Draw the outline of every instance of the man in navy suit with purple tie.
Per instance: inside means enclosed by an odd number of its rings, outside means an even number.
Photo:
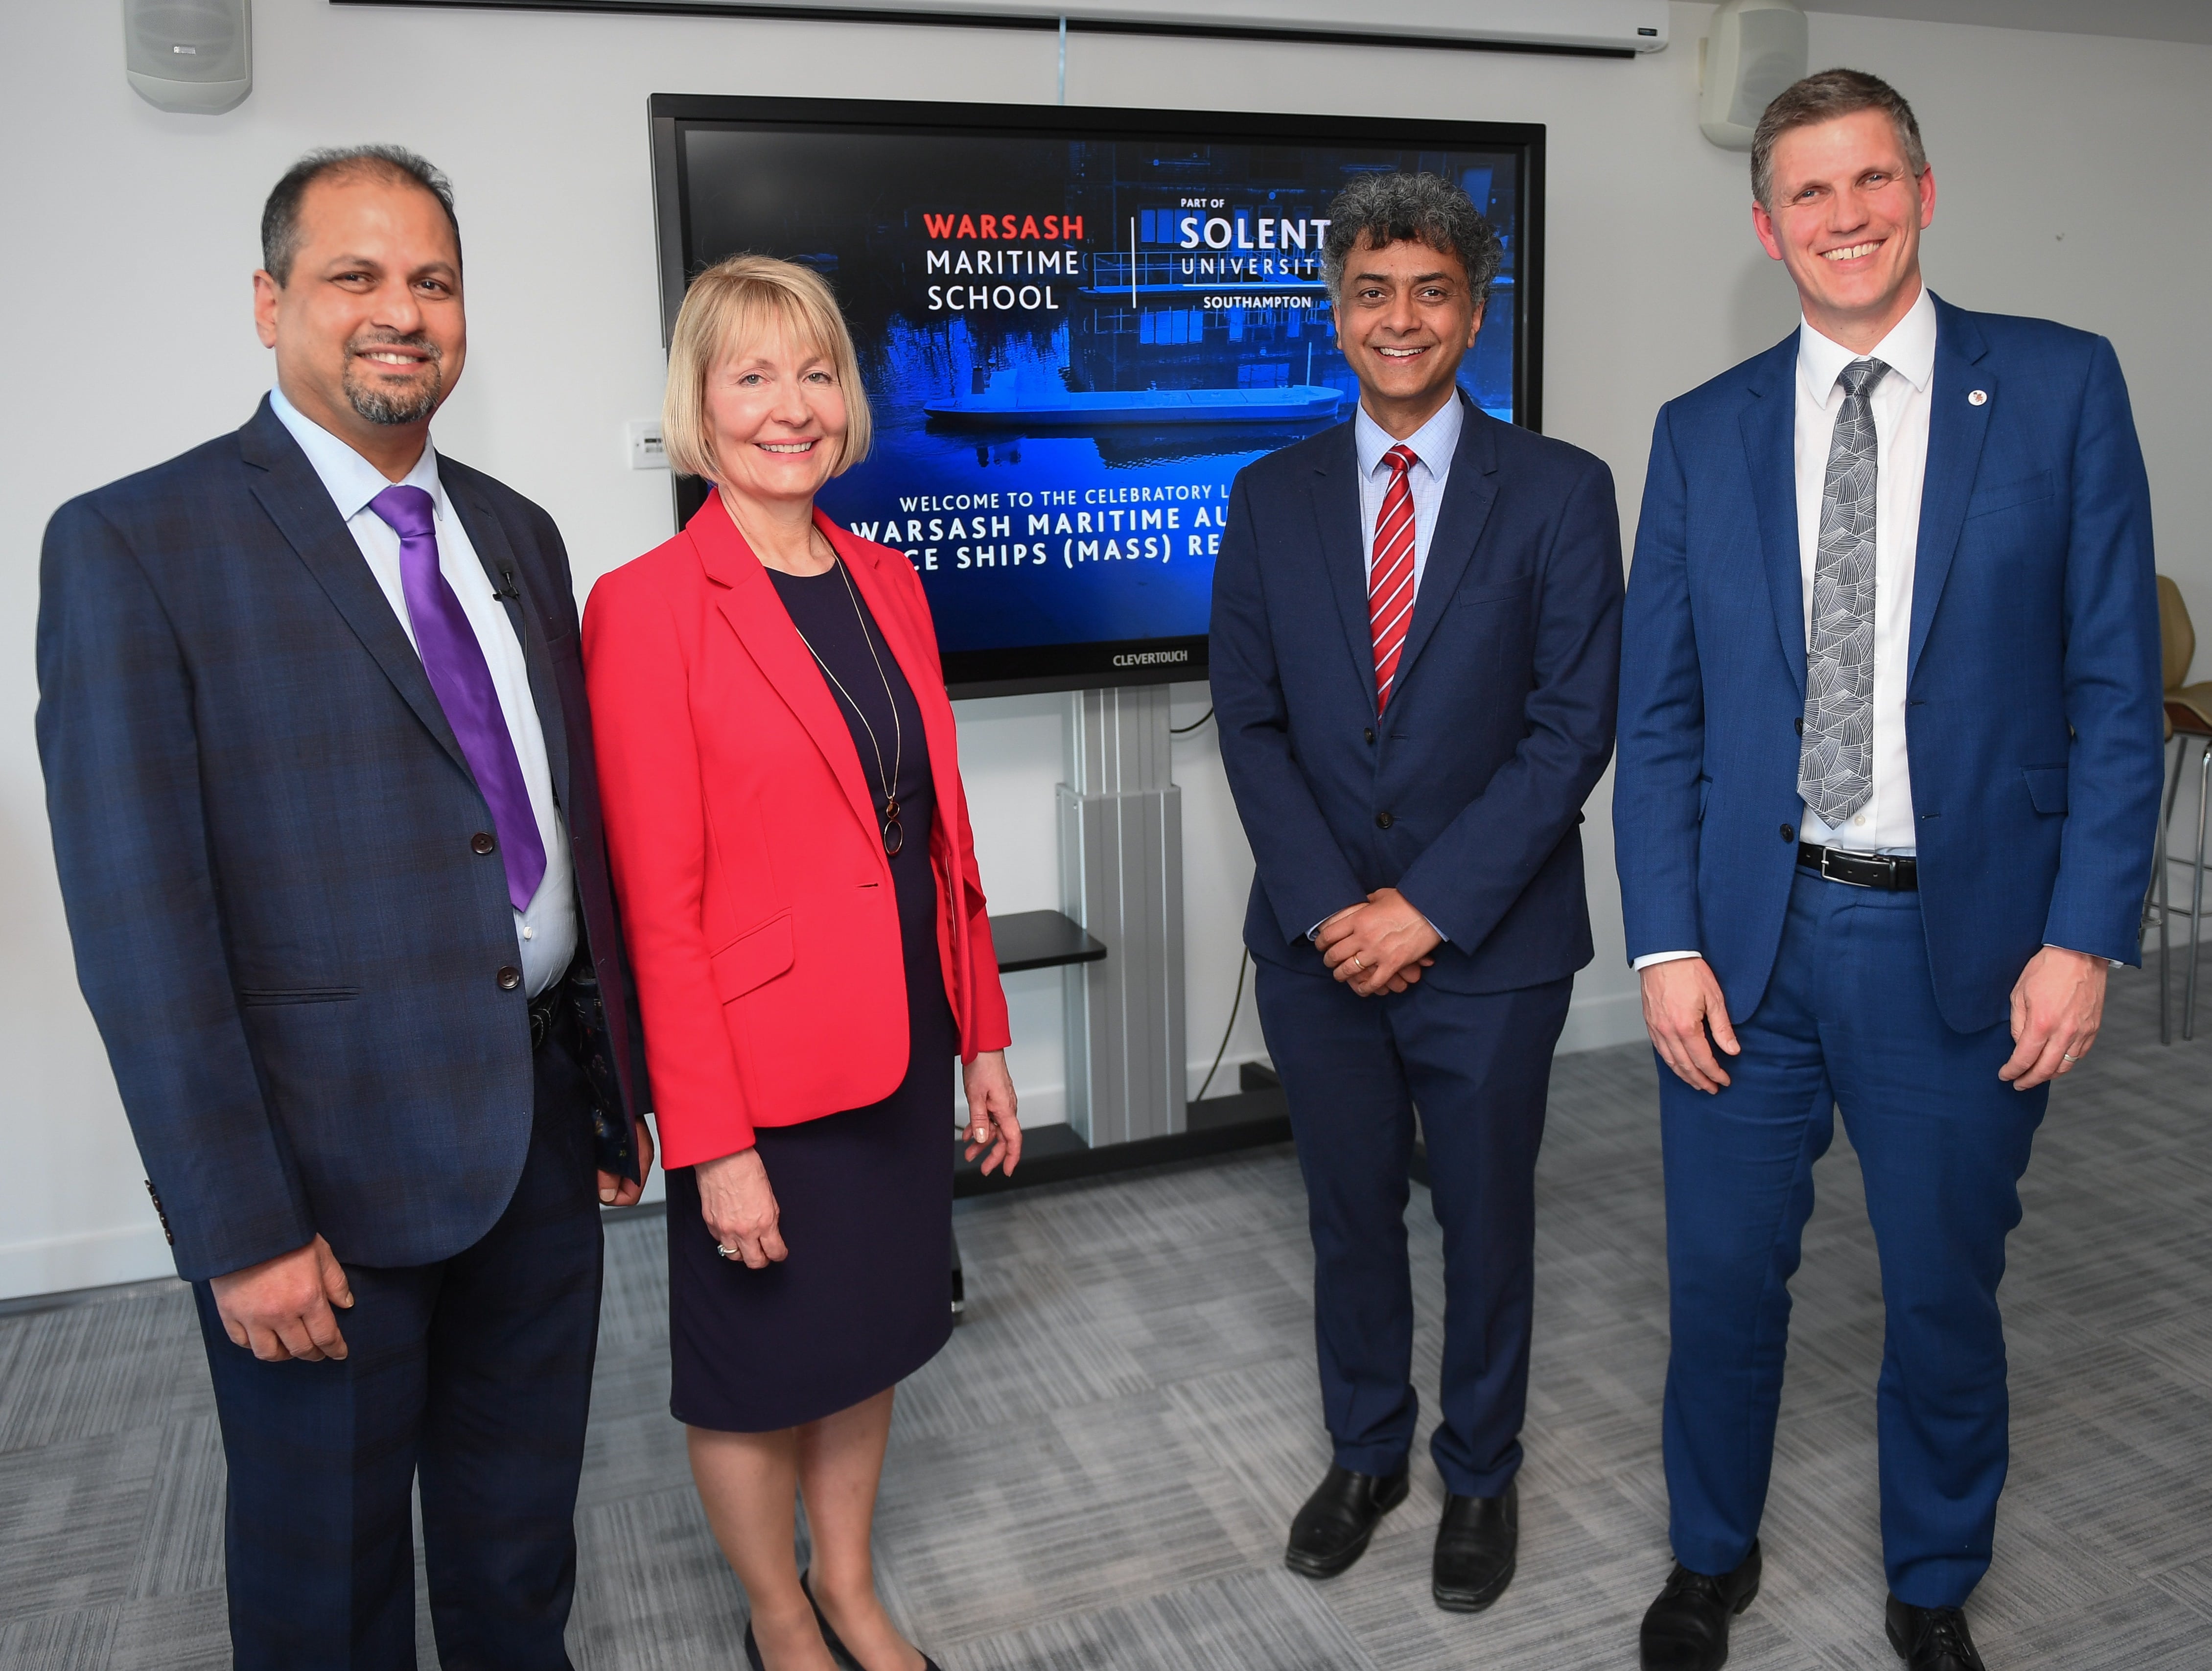
[[[234,1662],[249,1669],[415,1664],[411,1501],[418,1482],[431,1609],[445,1666],[559,1671],[574,1574],[574,1513],[595,1351],[601,1273],[600,1206],[635,1200],[652,1155],[638,1041],[603,845],[568,565],[544,511],[430,447],[429,422],[459,375],[465,351],[459,230],[445,179],[411,153],[380,147],[310,155],[278,182],[264,212],[255,320],[276,361],[276,387],[241,430],[64,505],[46,534],[39,631],[39,736],[58,868],[82,988],[102,1033],[180,1274],[193,1283],[228,1456],[227,1569]]]
[[[1518,1559],[1516,1492],[1532,1317],[1534,1180],[1551,1062],[1577,970],[1592,957],[1577,823],[1612,749],[1621,586],[1619,530],[1611,474],[1594,456],[1486,416],[1455,382],[1502,257],[1497,237],[1459,187],[1432,175],[1366,176],[1337,199],[1323,255],[1340,343],[1361,383],[1354,421],[1257,461],[1237,477],[1216,570],[1210,657],[1224,766],[1257,866],[1245,929],[1267,1044],[1284,1083],[1310,1204],[1319,1369],[1333,1466],[1292,1523],[1285,1560],[1305,1577],[1330,1577],[1358,1559],[1381,1516],[1405,1499],[1418,1402],[1411,1381],[1413,1309],[1404,1222],[1417,1106],[1445,1253],[1447,1298],[1437,1425],[1430,1448],[1446,1492],[1432,1562],[1433,1599],[1445,1610],[1477,1612],[1504,1591]]]

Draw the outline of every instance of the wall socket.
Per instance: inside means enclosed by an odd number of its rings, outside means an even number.
[[[626,426],[626,451],[629,468],[633,470],[666,469],[668,464],[662,437],[660,420],[656,419],[633,420]]]

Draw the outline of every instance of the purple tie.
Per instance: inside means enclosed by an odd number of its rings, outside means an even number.
[[[492,816],[506,872],[509,900],[517,912],[526,911],[547,868],[545,851],[517,756],[481,646],[458,599],[441,571],[432,497],[422,488],[397,484],[375,495],[369,507],[399,535],[404,596],[425,671]]]

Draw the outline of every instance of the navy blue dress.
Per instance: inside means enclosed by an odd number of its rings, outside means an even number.
[[[846,719],[870,793],[880,810],[882,777],[894,764],[903,844],[891,860],[908,1002],[909,1066],[902,1084],[881,1103],[789,1126],[757,1127],[756,1145],[777,1200],[788,1259],[758,1272],[720,1257],[702,1217],[694,1171],[675,1168],[667,1174],[672,1414],[690,1426],[754,1433],[797,1425],[853,1407],[921,1368],[949,1339],[952,1079],[958,1036],[945,990],[937,939],[937,885],[929,855],[935,805],[922,720],[911,689],[857,592],[836,568],[817,577],[768,572],[796,628],[834,676],[830,692]]]

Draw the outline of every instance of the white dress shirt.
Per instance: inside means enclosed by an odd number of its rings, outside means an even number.
[[[532,696],[523,647],[459,517],[453,513],[440,483],[434,449],[428,445],[403,483],[424,489],[432,500],[441,570],[463,608],[483,653],[515,750],[546,856],[546,870],[527,909],[514,915],[526,992],[534,997],[563,976],[574,957],[579,939],[572,857],[553,791],[544,735]],[[270,392],[271,409],[301,447],[331,498],[411,645],[416,641],[404,591],[399,536],[369,505],[392,482],[349,446],[298,411],[278,387]]]
[[[1863,356],[1880,360],[1891,368],[1868,396],[1877,437],[1875,530],[1876,588],[1871,702],[1871,793],[1843,829],[1829,826],[1801,801],[1800,834],[1808,842],[1910,856],[1917,843],[1904,717],[1917,537],[1926,460],[1937,322],[1930,294],[1923,285],[1913,305],[1869,355],[1861,355],[1826,337],[1802,319],[1795,398],[1795,477],[1802,616],[1809,644],[1814,581],[1826,469],[1836,418],[1844,397],[1838,379],[1845,368]],[[1634,960],[1634,969],[1701,954],[1689,950],[1649,953]]]
[[[1847,367],[1863,356],[1879,360],[1891,368],[1867,397],[1876,428],[1875,602],[1871,703],[1871,794],[1842,829],[1827,825],[1809,806],[1803,807],[1801,830],[1805,841],[1850,849],[1911,855],[1917,843],[1905,724],[1905,690],[1917,538],[1928,444],[1937,318],[1924,285],[1916,302],[1868,356],[1859,355],[1802,324],[1796,393],[1796,484],[1803,613],[1809,644],[1813,589],[1826,467],[1835,422],[1844,396],[1838,378]]]
[[[1371,581],[1376,529],[1394,475],[1385,459],[1391,448],[1402,444],[1413,450],[1418,461],[1406,471],[1414,513],[1414,592],[1417,598],[1450,466],[1463,428],[1464,410],[1455,388],[1450,399],[1403,444],[1389,434],[1360,404],[1354,417],[1354,437],[1358,471],[1363,544],[1366,569]]]

